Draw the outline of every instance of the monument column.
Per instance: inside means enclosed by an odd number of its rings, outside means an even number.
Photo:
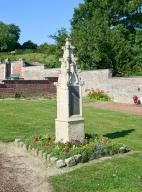
[[[65,47],[63,47],[64,52],[63,57],[64,58],[60,59],[61,63],[61,71],[59,75],[58,81],[56,85],[57,87],[57,119],[55,120],[56,136],[56,142],[60,141],[61,142],[67,142],[73,140],[83,141],[84,139],[84,119],[82,116],[82,103],[81,84],[80,79],[79,79],[76,66],[76,59],[73,54],[73,50],[74,48],[71,44],[70,40],[68,39],[67,38],[65,45]]]

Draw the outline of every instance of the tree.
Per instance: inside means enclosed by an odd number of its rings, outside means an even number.
[[[37,49],[37,44],[33,43],[31,40],[27,40],[29,41],[24,42],[22,46],[23,49]]]
[[[16,37],[16,43],[19,39],[21,30],[20,29],[17,25],[13,24],[10,24],[9,26],[8,24],[9,30],[10,33],[15,35]]]
[[[45,59],[46,65],[48,68],[54,68],[59,67],[60,64],[58,59],[57,59],[56,55],[49,54],[51,55],[47,55],[49,56]]]
[[[48,36],[51,38],[55,41],[56,48],[57,47],[56,51],[56,55],[58,58],[62,56],[62,50],[61,49],[63,45],[64,47],[65,41],[65,39],[70,36],[69,35],[68,31],[64,28],[59,29],[54,35],[52,35]]]
[[[19,27],[13,24],[7,25],[2,22],[0,22],[0,51],[10,51],[16,48],[15,47],[15,46],[18,40],[20,35],[20,31]]]
[[[15,49],[22,49],[22,45],[18,42],[16,42],[15,47]]]
[[[141,0],[119,0],[84,0],[84,3],[80,4],[79,7],[74,10],[74,14],[71,23],[72,27],[71,36],[74,44],[76,48],[76,52],[79,59],[78,63],[82,69],[95,69],[112,68],[115,75],[123,75],[132,70],[135,62],[135,56],[140,54],[140,52],[137,48],[137,53],[136,55],[135,41],[137,30],[142,30],[142,10],[141,8],[142,4]]]
[[[42,53],[46,53],[48,55],[55,55],[57,48],[57,46],[53,44],[50,44],[44,43],[38,46],[38,51]]]

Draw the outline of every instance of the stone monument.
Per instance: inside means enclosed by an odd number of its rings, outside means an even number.
[[[65,142],[63,143],[73,140],[77,140],[82,142],[84,139],[84,119],[82,116],[82,99],[81,88],[82,84],[78,76],[76,64],[76,60],[77,60],[74,56],[73,51],[74,47],[71,44],[70,40],[66,39],[65,47],[63,47],[64,52],[63,57],[64,58],[60,59],[61,63],[61,70],[59,76],[57,84],[56,82],[57,90],[57,119],[55,120],[56,136],[56,142],[60,141],[61,142]]]

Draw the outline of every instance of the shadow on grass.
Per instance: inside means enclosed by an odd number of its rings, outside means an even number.
[[[133,132],[134,131],[136,130],[134,129],[127,129],[129,130],[124,130],[111,133],[106,134],[102,136],[112,139],[113,139],[121,137],[124,137],[129,134]]]

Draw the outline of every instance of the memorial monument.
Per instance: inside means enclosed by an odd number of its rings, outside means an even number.
[[[64,58],[60,59],[61,63],[61,70],[59,76],[57,84],[56,82],[57,90],[57,119],[55,120],[56,138],[56,142],[60,141],[61,142],[65,142],[63,143],[73,140],[77,140],[82,142],[84,139],[84,119],[82,116],[82,99],[81,88],[82,84],[79,78],[76,65],[76,60],[77,60],[74,56],[73,51],[74,47],[71,44],[70,40],[66,38],[66,42],[64,47],[63,48],[64,52],[63,57]]]

